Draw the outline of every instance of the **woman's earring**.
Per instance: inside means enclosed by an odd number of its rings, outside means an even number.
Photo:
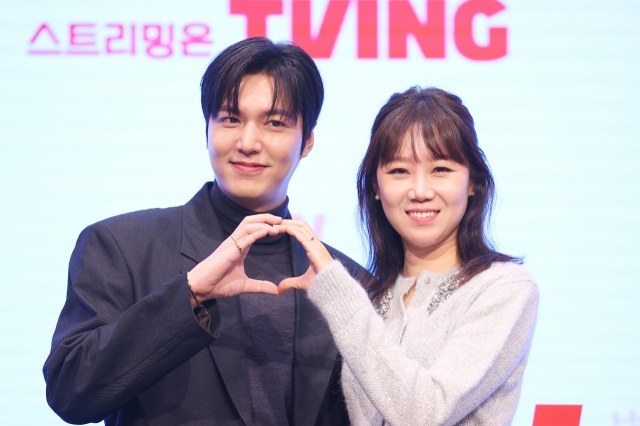
[[[379,195],[376,194],[374,198],[376,199],[374,200],[380,200],[380,199]]]

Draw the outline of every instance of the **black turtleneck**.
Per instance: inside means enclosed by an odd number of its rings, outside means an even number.
[[[245,346],[254,419],[255,424],[264,425],[283,425],[290,424],[292,401],[293,342],[295,327],[295,302],[294,293],[290,291],[281,296],[258,294],[239,294],[242,321],[246,337]],[[255,242],[251,247],[245,261],[245,271],[248,277],[272,282],[277,285],[282,279],[292,276],[292,261],[288,235],[281,234],[274,236],[268,236]],[[257,213],[239,206],[222,193],[215,181],[209,194],[226,236],[231,234],[245,217]],[[268,213],[285,218],[291,218],[288,208],[288,197],[283,204]]]

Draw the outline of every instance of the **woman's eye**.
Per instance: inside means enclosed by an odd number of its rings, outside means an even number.
[[[438,167],[434,168],[434,173],[444,173],[452,171],[449,168],[445,167]]]
[[[400,168],[394,168],[389,171],[389,174],[404,174],[408,173],[406,169]]]

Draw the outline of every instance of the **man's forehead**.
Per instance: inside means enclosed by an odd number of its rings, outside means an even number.
[[[267,117],[284,117],[297,121],[297,117],[300,115],[297,109],[297,103],[285,81],[278,81],[272,76],[265,73],[259,73],[257,74],[250,74],[243,76],[237,87],[228,87],[224,94],[222,95],[219,110],[225,112],[236,115],[251,114],[257,114]]]

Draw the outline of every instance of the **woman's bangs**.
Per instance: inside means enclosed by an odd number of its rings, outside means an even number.
[[[457,128],[447,121],[441,121],[439,126],[435,123],[430,123],[430,126],[423,126],[420,130],[420,149],[425,150],[433,159],[442,160],[449,160],[460,164],[467,165],[468,161],[465,157],[461,141],[461,136]],[[416,136],[412,137],[413,150],[416,152]],[[414,134],[418,133],[417,130]]]
[[[419,161],[421,155],[426,154],[434,159],[455,161],[460,164],[468,165],[464,153],[460,138],[460,134],[455,127],[446,121],[440,121],[439,127],[433,118],[423,116],[421,120],[407,123],[396,123],[381,133],[386,136],[381,139],[378,161],[380,167],[394,161],[405,159],[406,142],[408,142],[412,158],[415,162]]]

